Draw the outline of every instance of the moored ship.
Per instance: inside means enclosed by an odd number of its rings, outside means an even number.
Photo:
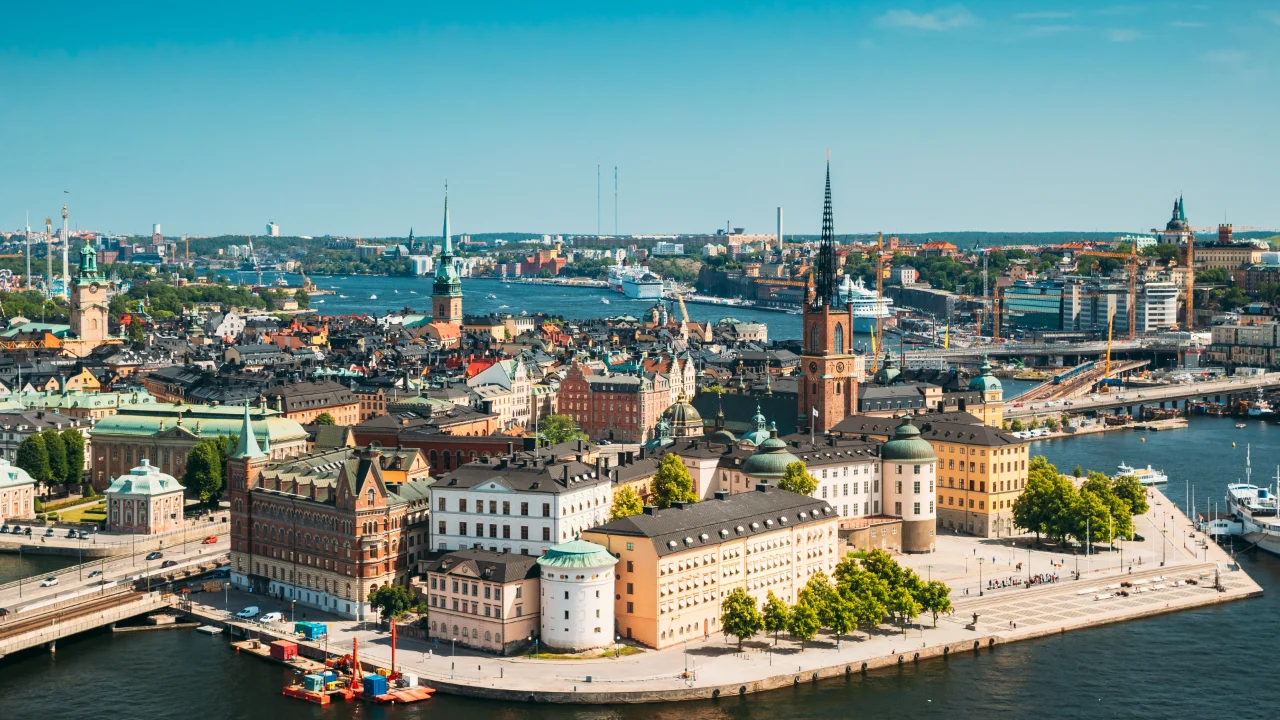
[[[658,300],[662,298],[664,283],[660,276],[650,271],[647,265],[629,266],[619,264],[611,268],[608,282],[610,288],[632,299]]]
[[[853,307],[855,333],[873,333],[878,318],[887,318],[892,316],[892,299],[878,295],[875,290],[866,288],[862,278],[852,279],[846,274],[838,287],[840,303],[851,303]]]
[[[1251,484],[1251,466],[1250,462],[1251,448],[1247,448],[1246,457],[1246,482],[1228,484],[1226,499],[1229,513],[1240,523],[1240,538],[1271,554],[1280,555],[1280,501],[1271,488]],[[1280,467],[1278,467],[1276,480],[1280,483]]]

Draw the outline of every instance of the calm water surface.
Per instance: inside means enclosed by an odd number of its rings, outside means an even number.
[[[685,720],[691,718],[762,720],[873,718],[1056,718],[1098,720],[1102,718],[1275,718],[1280,701],[1280,683],[1274,658],[1280,639],[1280,561],[1267,555],[1243,555],[1240,562],[1268,592],[1261,598],[1004,646],[992,653],[929,663],[846,682],[836,681],[713,703],[583,708],[483,702],[443,696],[416,707],[386,708],[356,704],[319,707],[280,696],[288,672],[227,650],[225,640],[182,631],[92,635],[60,643],[56,656],[34,653],[0,661],[0,717],[82,720],[101,717],[287,720],[306,718],[459,718],[475,714],[496,720]],[[1241,476],[1246,443],[1253,443],[1254,479],[1270,478],[1280,460],[1280,427],[1254,423],[1239,431],[1230,420],[1196,418],[1190,430],[1141,435],[1129,432],[1037,443],[1033,449],[1067,471],[1076,464],[1109,472],[1121,462],[1161,467],[1172,477],[1167,492],[1178,503],[1185,502],[1184,481],[1195,482],[1197,495],[1220,500],[1227,482]]]

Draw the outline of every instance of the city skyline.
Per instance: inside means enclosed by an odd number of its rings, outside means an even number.
[[[713,232],[727,224],[772,234],[777,206],[786,208],[787,232],[817,235],[823,152],[832,151],[835,232],[1146,230],[1164,222],[1172,196],[1184,193],[1193,225],[1275,226],[1266,169],[1280,160],[1267,120],[1277,108],[1276,50],[1266,42],[1280,27],[1280,4],[1039,4],[878,2],[841,6],[635,4],[599,10],[573,4],[544,7],[499,4],[478,16],[453,8],[344,10],[336,6],[164,10],[142,6],[123,12],[76,4],[56,17],[28,7],[7,10],[10,26],[42,29],[7,39],[0,56],[4,94],[18,110],[0,118],[0,133],[11,139],[10,170],[0,182],[0,227],[12,230],[70,204],[71,226],[140,234],[159,222],[167,234],[260,234],[269,219],[286,235],[398,236],[435,227],[444,178],[449,177],[456,232],[592,233],[613,231],[613,166],[618,165],[620,233]]]

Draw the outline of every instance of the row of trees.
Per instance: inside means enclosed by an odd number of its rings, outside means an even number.
[[[27,472],[34,480],[48,484],[64,484],[70,489],[83,483],[83,471],[85,460],[85,438],[77,428],[68,428],[61,431],[50,428],[26,437],[17,448],[15,464]]]
[[[1143,514],[1149,509],[1144,488],[1134,476],[1124,476],[1113,479],[1098,471],[1089,471],[1079,490],[1041,455],[1031,459],[1025,490],[1013,506],[1014,520],[1018,527],[1036,533],[1038,543],[1042,535],[1058,542],[1069,537],[1085,542],[1110,541],[1116,537],[1131,537],[1133,533],[1133,516]],[[1078,466],[1073,473],[1079,478],[1081,472]]]
[[[851,553],[841,560],[834,572],[834,582],[823,572],[813,575],[798,594],[796,603],[790,606],[770,591],[763,606],[758,608],[756,598],[739,586],[722,599],[721,629],[728,636],[736,636],[739,645],[763,631],[773,635],[775,644],[780,633],[785,632],[803,646],[824,628],[829,630],[839,639],[860,630],[869,633],[888,618],[903,625],[924,612],[931,613],[935,627],[938,615],[950,612],[949,587],[939,581],[924,582],[911,569],[902,567],[884,551],[874,550],[869,552]]]
[[[676,501],[697,502],[699,498],[695,492],[692,478],[680,457],[672,452],[663,457],[655,474],[652,489],[652,503],[658,507],[669,508]],[[778,483],[779,488],[807,496],[813,494],[817,487],[817,479],[808,472],[804,462],[796,461],[787,465],[783,478]],[[624,486],[615,491],[611,514],[612,520],[641,513],[643,509],[643,500],[630,486]]]

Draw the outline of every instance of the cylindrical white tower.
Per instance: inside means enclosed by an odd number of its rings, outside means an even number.
[[[887,514],[901,517],[903,526],[902,539],[902,552],[931,552],[935,549],[936,521],[935,499],[937,458],[930,444],[911,423],[909,418],[905,417],[896,429],[894,437],[882,446],[881,455],[883,466],[882,476],[885,484],[885,509]]]
[[[783,246],[783,207],[777,207],[777,240],[779,253],[781,253]]]
[[[615,627],[614,603],[615,581],[614,566],[618,560],[601,545],[581,540],[574,540],[550,547],[537,561],[541,568],[541,615],[540,634],[542,643],[551,649],[575,652],[612,645]]]

